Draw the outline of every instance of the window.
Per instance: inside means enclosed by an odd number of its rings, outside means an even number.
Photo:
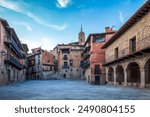
[[[68,62],[64,62],[64,67],[67,67],[68,66]]]
[[[73,60],[70,60],[70,66],[73,66]]]
[[[52,66],[50,66],[50,71],[52,71]]]
[[[115,59],[118,59],[118,48],[119,47],[115,48]]]
[[[70,50],[68,49],[63,49],[61,50],[63,55],[63,53],[70,53]]]
[[[84,63],[84,61],[80,61],[80,67],[83,67]]]
[[[97,37],[94,39],[94,43],[98,43],[103,42],[105,41],[105,37],[104,36],[102,37]]]
[[[67,55],[64,55],[63,60],[67,60],[68,59]]]
[[[136,52],[136,37],[135,37],[131,39],[130,40],[130,53],[132,53]]]
[[[100,69],[100,65],[95,65],[95,74],[100,74],[101,73]]]

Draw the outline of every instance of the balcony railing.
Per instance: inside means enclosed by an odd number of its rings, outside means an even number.
[[[19,60],[18,60],[12,56],[11,55],[7,55],[5,59],[5,63],[11,65],[12,65],[21,70],[23,68],[23,64],[21,64]]]
[[[130,47],[128,46],[125,48],[119,51],[118,56],[117,60],[118,59],[123,58],[123,57],[127,57],[127,56],[141,51],[142,53],[142,50],[149,48],[150,48],[150,36],[146,36],[148,37],[141,39],[136,42],[136,51],[132,53],[130,50]],[[108,57],[107,58],[105,61],[105,63],[108,63],[116,60],[115,55],[112,55]]]
[[[100,74],[101,73],[100,69],[98,70],[95,69],[94,72],[96,74]]]
[[[62,69],[69,69],[69,66],[62,66]]]
[[[17,53],[20,57],[23,57],[23,54],[18,46],[14,40],[15,39],[10,38],[12,37],[6,36],[4,38],[4,43],[9,44],[11,44],[11,47],[13,47],[13,51]]]

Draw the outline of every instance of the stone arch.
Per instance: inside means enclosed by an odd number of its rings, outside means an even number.
[[[108,81],[113,82],[114,82],[114,70],[111,66],[108,70]]]
[[[119,64],[116,68],[116,82],[120,85],[122,85],[124,82],[124,70],[122,66],[120,65]]]
[[[127,82],[133,85],[139,86],[141,81],[140,74],[140,67],[138,63],[136,62],[132,62],[128,64],[127,69]]]
[[[150,58],[146,61],[145,65],[144,70],[145,68],[145,81],[146,87],[149,87],[150,85]]]

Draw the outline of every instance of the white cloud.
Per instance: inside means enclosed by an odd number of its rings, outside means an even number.
[[[17,12],[21,12],[21,8],[20,8],[19,4],[6,0],[0,0],[0,5],[3,7],[7,8],[11,10],[13,10]]]
[[[53,30],[63,30],[67,28],[69,26],[65,23],[61,26],[57,25],[53,25],[53,24],[46,23],[30,12],[25,10],[25,9],[21,7],[21,5],[15,2],[12,2],[8,0],[0,0],[0,6],[1,6],[8,9],[12,10],[19,13],[23,14],[27,16],[33,20],[37,23],[48,27]],[[29,30],[29,27],[28,28]]]
[[[69,26],[65,23],[61,26],[49,24],[44,22],[38,18],[33,14],[31,13],[27,13],[28,17],[32,18],[33,19],[38,23],[48,27],[54,30],[63,30],[67,28]]]
[[[122,11],[118,11],[119,15],[119,19],[121,23],[124,23],[124,17]]]
[[[71,0],[57,0],[57,4],[56,2],[57,7],[61,8],[65,8],[70,4]]]
[[[14,22],[15,26],[16,25],[24,26],[28,31],[32,31],[33,30],[30,25],[27,24],[23,22]]]

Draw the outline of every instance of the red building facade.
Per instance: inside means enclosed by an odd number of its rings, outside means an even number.
[[[88,37],[84,46],[84,51],[82,55],[84,63],[83,66],[85,78],[89,83],[94,84],[101,84],[105,83],[106,80],[105,77],[106,70],[105,72],[105,67],[102,66],[104,62],[105,58],[105,50],[100,48],[111,38],[111,36],[116,32],[111,29],[113,28],[106,27],[104,33],[100,33],[90,34]]]

